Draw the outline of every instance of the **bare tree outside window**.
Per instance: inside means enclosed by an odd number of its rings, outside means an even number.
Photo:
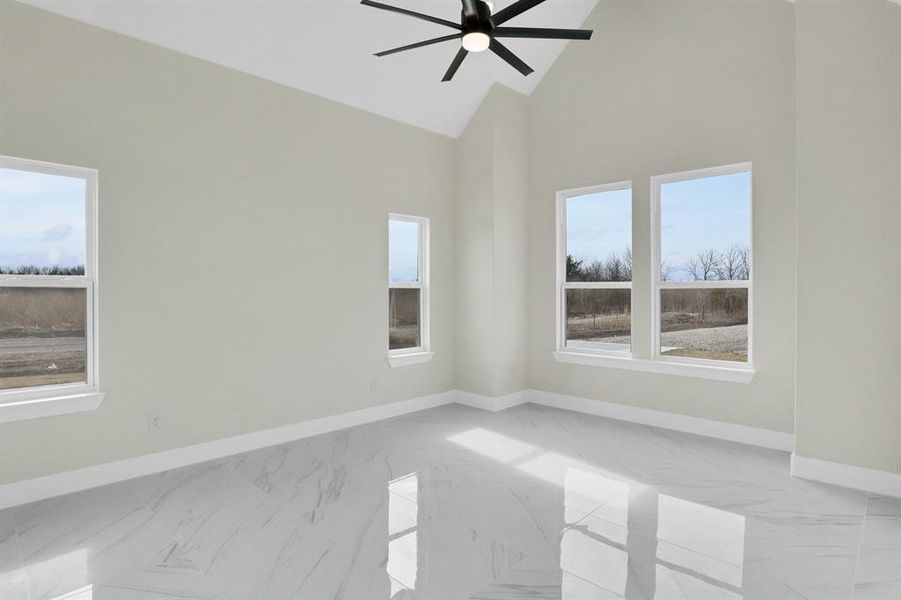
[[[662,261],[660,265],[660,271],[659,276],[661,281],[668,281],[673,278],[673,274],[676,269],[674,265],[666,261]]]
[[[750,229],[750,166],[737,166],[692,173],[685,177],[665,176],[654,180],[659,206],[659,278],[655,284],[658,306],[657,321],[660,355],[685,358],[748,363],[749,355],[750,288],[751,272]]]
[[[727,250],[721,253],[721,261],[719,273],[719,279],[724,280],[748,280],[750,273],[750,269],[749,260],[750,250],[748,246],[733,245]]]
[[[631,189],[624,184],[562,194],[559,209],[565,220],[565,253],[562,257],[565,278],[561,283],[561,346],[594,352],[629,352],[631,345],[631,291],[632,269],[631,234]]]
[[[697,253],[689,259],[685,266],[685,270],[689,273],[695,281],[707,281],[720,279],[720,275],[723,263],[723,256],[717,249],[707,249]]]

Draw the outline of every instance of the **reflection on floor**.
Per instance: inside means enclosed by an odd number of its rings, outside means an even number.
[[[497,414],[453,405],[0,512],[0,596],[5,600],[261,599],[360,600],[500,600],[523,599],[588,600],[796,600],[901,599],[901,502],[790,478],[787,454],[526,404]]]

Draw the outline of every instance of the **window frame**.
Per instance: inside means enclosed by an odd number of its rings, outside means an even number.
[[[753,280],[754,276],[753,235],[754,218],[753,205],[753,163],[749,161],[734,164],[704,168],[650,177],[650,206],[648,228],[650,265],[650,316],[648,337],[641,336],[636,357],[636,337],[632,336],[632,352],[614,351],[600,351],[596,349],[565,347],[565,298],[562,284],[565,279],[565,199],[575,195],[624,188],[628,182],[563,190],[556,193],[556,216],[555,349],[552,354],[557,362],[571,364],[695,378],[743,384],[751,383],[755,376],[753,348]],[[664,183],[736,173],[747,171],[750,175],[749,206],[749,248],[750,272],[748,281],[690,282],[660,282],[660,188]],[[679,288],[746,288],[748,292],[748,361],[743,363],[661,355],[659,341],[660,331],[660,289]],[[634,274],[633,270],[632,294],[634,307]],[[635,213],[633,209],[633,233],[635,232]],[[636,325],[633,319],[632,330],[634,335]],[[633,186],[633,208],[635,203]],[[645,348],[647,342],[651,347]]]
[[[86,307],[85,338],[86,344],[86,383],[57,384],[5,390],[0,390],[0,423],[95,409],[101,404],[104,395],[100,390],[100,377],[98,343],[99,320],[98,315],[98,171],[95,169],[0,155],[0,168],[76,178],[85,180],[85,274],[76,276],[32,275],[0,275],[0,287],[59,288],[76,288],[85,289]]]
[[[753,162],[745,162],[653,176],[650,181],[651,205],[651,328],[651,360],[662,363],[677,365],[723,368],[753,373],[753,287],[754,273],[753,214]],[[661,281],[660,272],[662,262],[661,217],[661,189],[664,184],[741,173],[749,174],[748,224],[749,244],[749,271],[747,280]],[[746,362],[738,362],[662,355],[660,351],[661,325],[660,312],[662,291],[668,289],[747,289],[748,301],[748,358]]]
[[[388,361],[391,367],[397,367],[430,361],[434,354],[431,350],[430,325],[430,284],[429,279],[430,239],[430,218],[398,213],[388,213],[388,243],[386,247],[390,247],[390,221],[397,221],[414,223],[419,227],[417,255],[418,274],[417,281],[408,283],[391,283],[390,278],[390,253],[387,260],[388,274],[388,289],[418,289],[420,293],[420,345],[412,348],[388,349]],[[390,346],[390,315],[386,339],[386,346]]]
[[[589,186],[558,191],[556,195],[556,282],[555,286],[556,306],[556,352],[561,353],[573,353],[621,359],[628,359],[633,357],[633,348],[631,342],[626,349],[613,348],[619,344],[608,344],[610,348],[603,347],[591,348],[566,346],[566,289],[629,289],[631,298],[634,280],[627,282],[566,282],[567,230],[566,210],[567,200],[573,197],[626,190],[630,190],[630,201],[634,203],[632,181],[622,181],[612,183]],[[632,243],[632,222],[630,222],[630,248]],[[630,339],[633,330],[630,323]],[[631,221],[635,221],[633,212]]]

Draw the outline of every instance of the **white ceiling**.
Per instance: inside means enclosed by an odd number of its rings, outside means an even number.
[[[449,28],[364,6],[353,0],[21,0],[26,3],[100,27],[452,137],[458,137],[495,81],[529,95],[566,45],[567,41],[504,39],[504,43],[536,71],[526,78],[490,52],[469,55],[451,83],[440,81],[459,46],[456,40],[380,58],[372,56],[374,52],[451,33]],[[511,26],[580,27],[599,0],[549,0],[507,23]],[[460,0],[381,0],[386,3],[459,22]],[[495,0],[496,12],[515,0]]]

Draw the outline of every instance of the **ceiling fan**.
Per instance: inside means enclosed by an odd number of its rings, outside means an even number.
[[[459,23],[370,0],[362,0],[361,4],[388,11],[395,12],[455,29],[456,33],[411,44],[376,53],[375,56],[383,56],[461,38],[462,46],[451,63],[442,80],[446,82],[452,79],[469,52],[480,52],[489,49],[525,76],[535,71],[496,39],[501,37],[539,39],[556,39],[589,40],[593,30],[537,28],[501,27],[503,23],[540,4],[546,0],[518,0],[495,14],[490,1],[480,0],[462,0],[462,15]]]

